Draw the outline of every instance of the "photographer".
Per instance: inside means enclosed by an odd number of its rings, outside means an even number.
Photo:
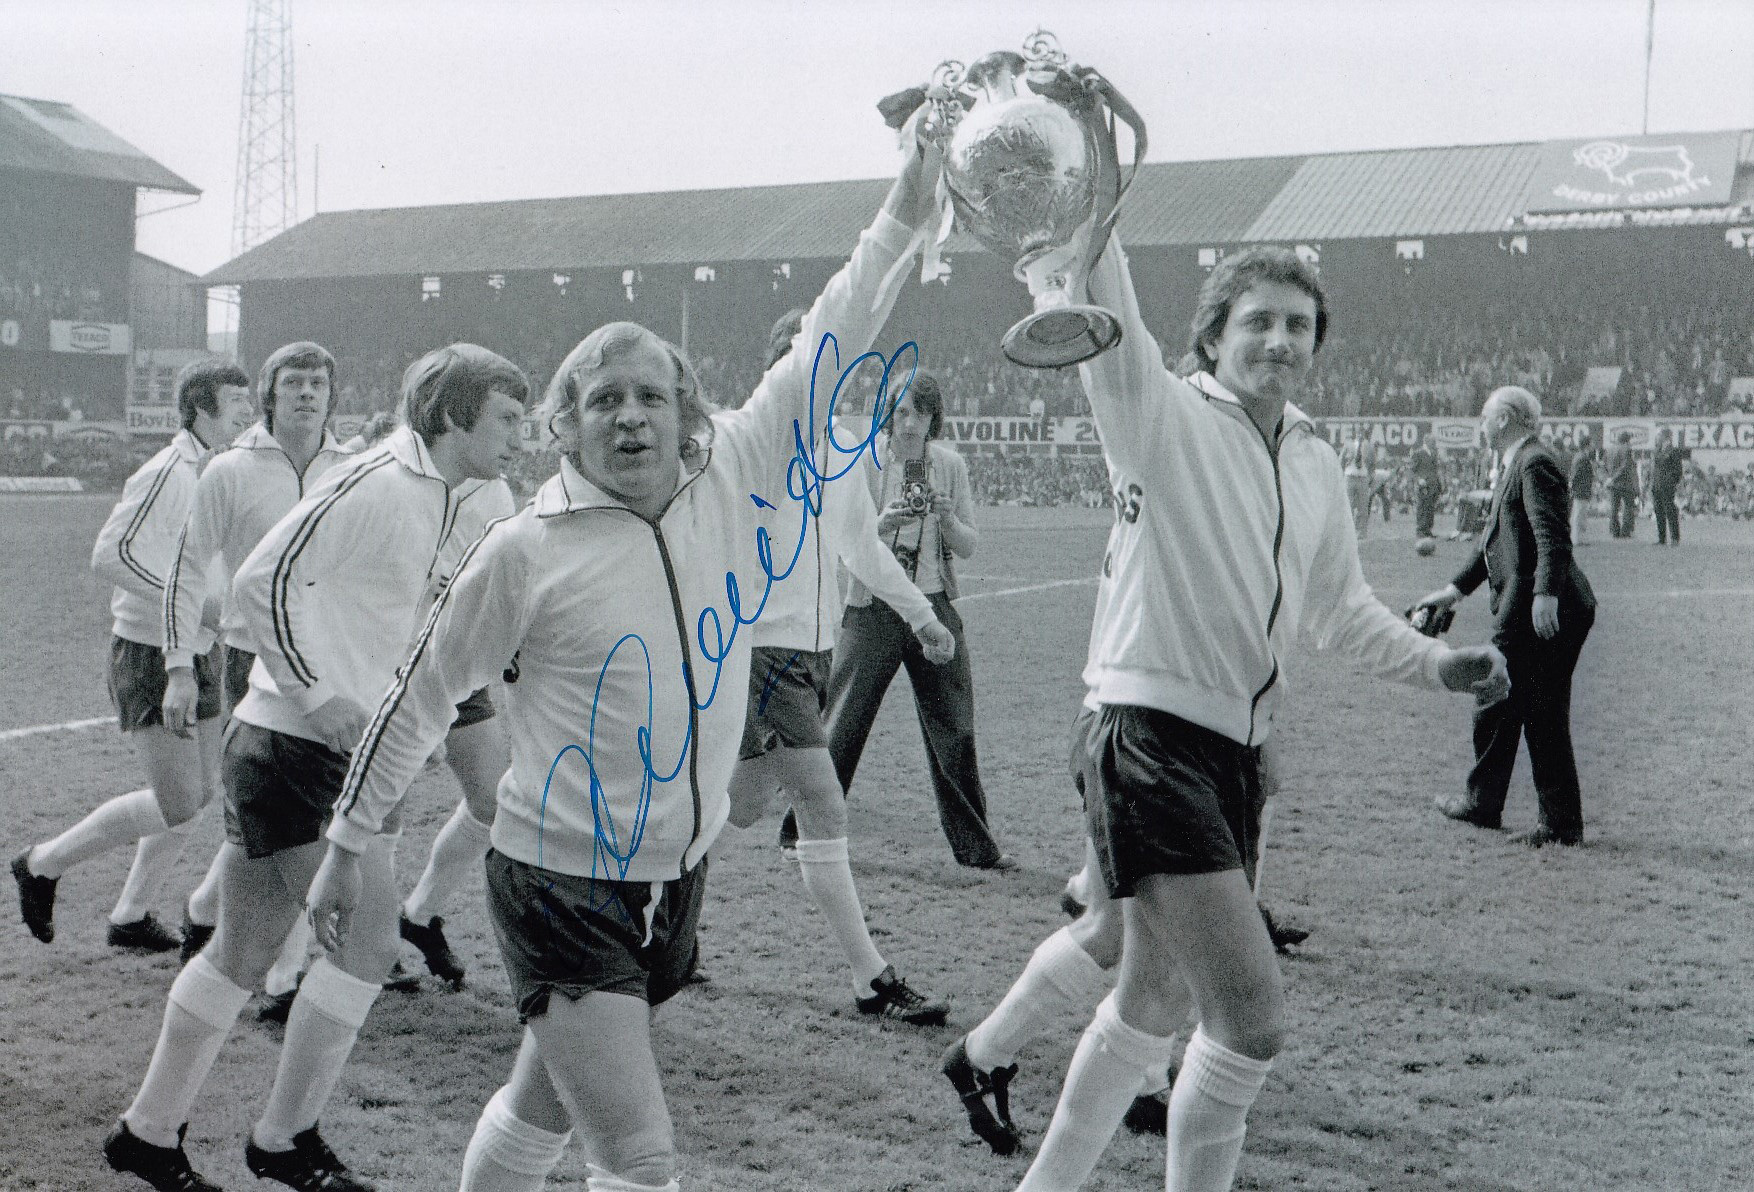
[[[956,593],[954,559],[971,557],[977,543],[967,465],[955,450],[934,442],[941,428],[943,401],[937,379],[921,371],[893,413],[878,467],[864,469],[879,511],[878,533],[955,638],[955,657],[940,666],[927,659],[904,619],[855,579],[852,583],[830,680],[829,746],[843,791],[849,789],[882,699],[899,666],[905,667],[913,689],[943,828],[960,865],[1002,870],[1016,868],[1015,860],[1001,852],[989,831],[974,738],[972,673],[962,623],[952,603]]]

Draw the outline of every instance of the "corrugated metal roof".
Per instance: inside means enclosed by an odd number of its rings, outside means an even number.
[[[888,187],[883,179],[796,185],[601,196],[326,213],[316,216],[208,274],[206,284],[329,277],[433,274],[840,257],[846,253]],[[1132,247],[1500,232],[1521,209],[1542,151],[1541,143],[1509,144],[1146,165],[1122,213],[1120,234]],[[1753,130],[1743,135],[1737,202],[1754,187]],[[958,232],[946,247],[954,253],[978,249],[973,239]]]
[[[1530,180],[1539,163],[1542,146],[1537,143],[1514,144],[1325,155],[1308,158],[1241,238],[1245,240],[1328,239],[1430,235],[1501,230],[1522,207]]]
[[[205,279],[211,284],[268,279],[578,268],[842,255],[863,229],[888,188],[881,180],[722,190],[702,190],[321,213],[220,267]]]
[[[0,168],[128,183],[138,187],[195,195],[200,190],[68,104],[0,94]]]
[[[1275,157],[1145,165],[1121,212],[1120,235],[1130,245],[1213,244],[1243,240],[1263,211],[1306,161],[1304,157]]]

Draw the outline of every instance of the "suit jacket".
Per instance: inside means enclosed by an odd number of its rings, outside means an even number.
[[[1422,446],[1414,449],[1409,458],[1410,470],[1417,484],[1440,492],[1442,488],[1441,477],[1435,453],[1431,450]]]
[[[1638,479],[1637,462],[1629,447],[1617,445],[1608,450],[1606,464],[1609,486],[1614,491],[1636,495],[1639,487]]]
[[[1577,452],[1572,464],[1570,479],[1571,496],[1576,500],[1589,501],[1594,496],[1595,464],[1594,457],[1587,448]]]
[[[1569,491],[1565,474],[1550,448],[1532,436],[1519,447],[1496,490],[1480,547],[1452,582],[1465,595],[1488,581],[1498,637],[1533,635],[1531,607],[1536,594],[1558,596],[1560,625],[1596,607],[1592,589],[1573,557],[1568,525]]]

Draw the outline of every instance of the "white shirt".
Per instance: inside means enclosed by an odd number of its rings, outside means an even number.
[[[1445,646],[1420,634],[1376,598],[1362,575],[1345,482],[1335,454],[1303,413],[1288,403],[1272,442],[1256,427],[1235,396],[1204,372],[1184,381],[1164,367],[1158,346],[1144,323],[1120,246],[1113,239],[1091,275],[1091,299],[1120,314],[1124,333],[1117,347],[1079,366],[1106,455],[1127,482],[1110,556],[1112,587],[1087,670],[1099,702],[1159,708],[1249,746],[1264,741],[1286,686],[1281,662],[1304,637],[1318,648],[1342,650],[1377,675],[1438,689]]]
[[[93,572],[114,585],[111,606],[115,636],[162,649],[165,641],[162,609],[167,581],[176,562],[178,541],[198,482],[200,469],[210,455],[208,449],[189,429],[181,430],[128,479],[120,498],[98,535],[91,561]],[[205,653],[215,641],[215,627],[199,625],[200,607],[209,593],[204,586],[194,592],[194,610],[188,621],[194,651]]]
[[[215,455],[201,475],[178,540],[161,607],[166,667],[191,666],[194,652],[189,643],[189,627],[197,625],[204,596],[212,590],[228,598],[220,624],[226,645],[253,653],[256,647],[229,602],[230,580],[244,560],[266,534],[330,468],[349,457],[325,429],[317,451],[301,473],[266,426],[259,423],[248,428],[231,446]]]
[[[367,709],[374,708],[391,682],[418,628],[457,508],[453,492],[433,463],[425,442],[409,428],[400,427],[376,447],[337,466],[265,534],[237,570],[232,591],[236,611],[258,650],[249,692],[233,713],[239,720],[311,741],[323,739],[310,723],[310,714],[337,695]]]

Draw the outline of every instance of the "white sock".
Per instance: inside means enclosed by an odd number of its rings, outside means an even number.
[[[28,868],[38,877],[59,878],[69,869],[104,852],[133,843],[143,837],[166,831],[167,827],[153,790],[148,788],[116,796],[106,801],[62,834],[29,850]]]
[[[133,1133],[154,1146],[176,1146],[178,1129],[188,1120],[189,1112],[236,1019],[250,997],[250,992],[235,985],[202,955],[197,955],[183,968],[171,985],[160,1034],[144,1081],[123,1118]]]
[[[1246,1132],[1246,1117],[1272,1066],[1272,1060],[1256,1060],[1221,1047],[1197,1028],[1189,1043],[1168,1105],[1166,1188],[1171,1192],[1224,1192],[1231,1187]]]
[[[1023,1045],[1038,1035],[1053,1015],[1084,1008],[1097,1000],[1107,985],[1107,973],[1079,946],[1068,927],[1062,927],[1042,942],[997,1007],[967,1035],[966,1050],[972,1064],[985,1071],[1010,1065]]]
[[[401,909],[407,918],[418,925],[427,926],[433,917],[442,913],[451,898],[471,876],[481,871],[484,857],[491,843],[491,825],[482,823],[471,814],[467,802],[463,800],[436,836],[425,869]]]
[[[586,1182],[587,1192],[680,1192],[680,1186],[677,1180],[673,1178],[666,1184],[661,1186],[637,1184],[614,1175],[593,1164],[587,1164],[588,1177]]]
[[[572,1133],[555,1134],[523,1121],[512,1112],[504,1086],[487,1102],[467,1147],[463,1163],[459,1192],[540,1192],[548,1175],[558,1164]]]
[[[264,1112],[252,1134],[257,1145],[269,1151],[291,1150],[293,1136],[315,1125],[335,1086],[381,986],[352,977],[325,958],[315,961],[301,984],[289,1014],[276,1077]]]
[[[139,922],[156,903],[166,880],[181,858],[194,827],[194,821],[190,820],[176,827],[141,837],[138,842],[134,859],[120,895],[110,915],[110,923],[119,925]]]
[[[1083,1185],[1150,1072],[1161,1070],[1173,1052],[1175,1037],[1150,1036],[1123,1023],[1116,1010],[1112,993],[1100,1003],[1075,1052],[1056,1110],[1036,1157],[1017,1192],[1069,1192]]]
[[[807,892],[826,918],[852,969],[855,997],[870,997],[872,980],[881,975],[887,966],[870,937],[850,868],[847,837],[831,839],[798,841],[797,858],[803,883]]]
[[[234,850],[239,847],[226,840],[216,852],[201,882],[190,894],[187,901],[187,909],[191,921],[202,926],[213,926],[217,923],[220,873],[223,869],[228,850]]]
[[[280,952],[264,979],[264,991],[274,997],[291,991],[299,985],[299,974],[305,970],[305,962],[314,941],[314,931],[307,916],[301,914],[290,929]]]

